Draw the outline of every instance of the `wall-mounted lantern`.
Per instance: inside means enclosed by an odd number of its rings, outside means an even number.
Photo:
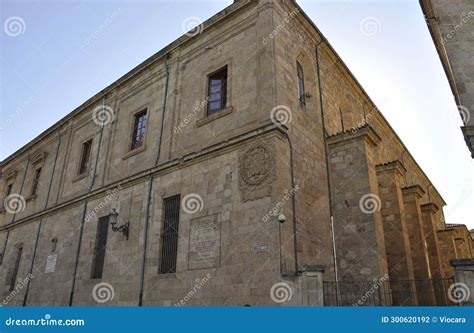
[[[109,216],[109,223],[111,224],[113,232],[122,232],[125,236],[128,241],[129,235],[129,222],[127,222],[117,227],[118,217],[119,214],[115,208],[112,208],[112,209]]]

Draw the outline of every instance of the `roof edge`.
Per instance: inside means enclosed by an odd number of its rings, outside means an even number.
[[[15,151],[0,162],[0,168],[2,168],[9,162],[10,162],[19,155],[23,153],[47,136],[56,131],[60,127],[91,105],[97,102],[111,92],[116,88],[140,73],[149,66],[160,60],[175,49],[188,42],[198,36],[187,35],[186,33],[181,36],[155,53],[107,86],[81,104],[38,135],[33,139]],[[252,2],[247,0],[234,1],[234,2],[209,18],[203,22],[203,31],[207,30],[222,19],[249,5]]]
[[[329,42],[329,41],[316,25],[295,0],[290,0],[292,4],[298,8],[303,16],[308,22],[316,31],[321,37],[320,42],[324,42],[324,43],[334,55],[343,67],[354,81],[368,101],[379,111],[378,113],[384,122],[385,125],[394,133],[395,137],[400,143],[404,149],[408,154],[420,171],[422,175],[426,178],[436,192],[436,193],[442,201],[445,206],[446,202],[432,182],[430,178],[429,178],[400,138],[398,134],[387,120],[375,103],[368,94],[361,84],[336,51]]]

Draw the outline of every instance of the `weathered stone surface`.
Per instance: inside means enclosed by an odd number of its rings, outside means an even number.
[[[437,49],[451,87],[456,103],[458,106],[459,115],[465,125],[461,127],[466,143],[471,152],[472,157],[474,158],[474,83],[472,79],[474,76],[474,65],[472,59],[474,52],[473,32],[474,30],[474,3],[470,0],[462,0],[454,2],[447,0],[421,0],[420,2],[429,28]],[[453,117],[458,117],[455,110],[449,110]]]
[[[240,152],[239,161],[239,185],[243,201],[246,201],[258,199],[271,195],[275,178],[275,164],[276,162],[274,146],[264,142],[260,143],[260,142],[245,148],[245,149]]]

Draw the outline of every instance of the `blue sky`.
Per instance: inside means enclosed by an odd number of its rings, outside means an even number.
[[[233,1],[173,1],[169,0],[125,1],[120,0],[98,1],[3,0],[1,4],[2,31],[0,48],[1,100],[1,142],[0,159],[7,157],[82,103],[182,34],[182,23],[191,16],[205,20],[228,5]],[[300,4],[328,39],[391,124],[447,202],[445,212],[448,223],[464,223],[474,229],[473,163],[459,128],[462,123],[417,0],[383,0],[371,1],[349,0],[342,1],[300,0]],[[19,17],[20,32],[6,33],[5,22],[12,17]]]

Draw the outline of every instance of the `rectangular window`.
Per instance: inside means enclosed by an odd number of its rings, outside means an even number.
[[[99,219],[97,227],[96,239],[94,252],[94,256],[92,266],[92,274],[91,279],[98,279],[102,278],[103,270],[105,259],[107,240],[109,221],[109,216],[105,216],[100,218]]]
[[[144,144],[144,140],[146,125],[147,115],[147,111],[145,110],[135,115],[133,130],[132,135],[131,150],[133,150],[140,147]]]
[[[164,204],[164,215],[163,230],[161,238],[162,243],[161,248],[161,258],[159,272],[163,274],[176,272],[177,254],[179,221],[180,205],[180,194],[172,197],[164,199],[163,206]]]
[[[17,253],[13,268],[13,269],[10,281],[9,291],[13,291],[15,288],[19,267],[21,259],[23,247],[18,247],[17,249]]]
[[[32,197],[34,195],[36,195],[38,186],[42,168],[39,168],[35,170],[35,174],[34,175],[32,187],[31,193]]]
[[[208,109],[207,114],[211,115],[225,108],[226,107],[227,93],[227,66],[212,74],[208,76]]]
[[[85,142],[82,145],[81,157],[78,174],[80,175],[84,174],[89,170],[89,166],[90,156],[92,145],[92,139]]]

